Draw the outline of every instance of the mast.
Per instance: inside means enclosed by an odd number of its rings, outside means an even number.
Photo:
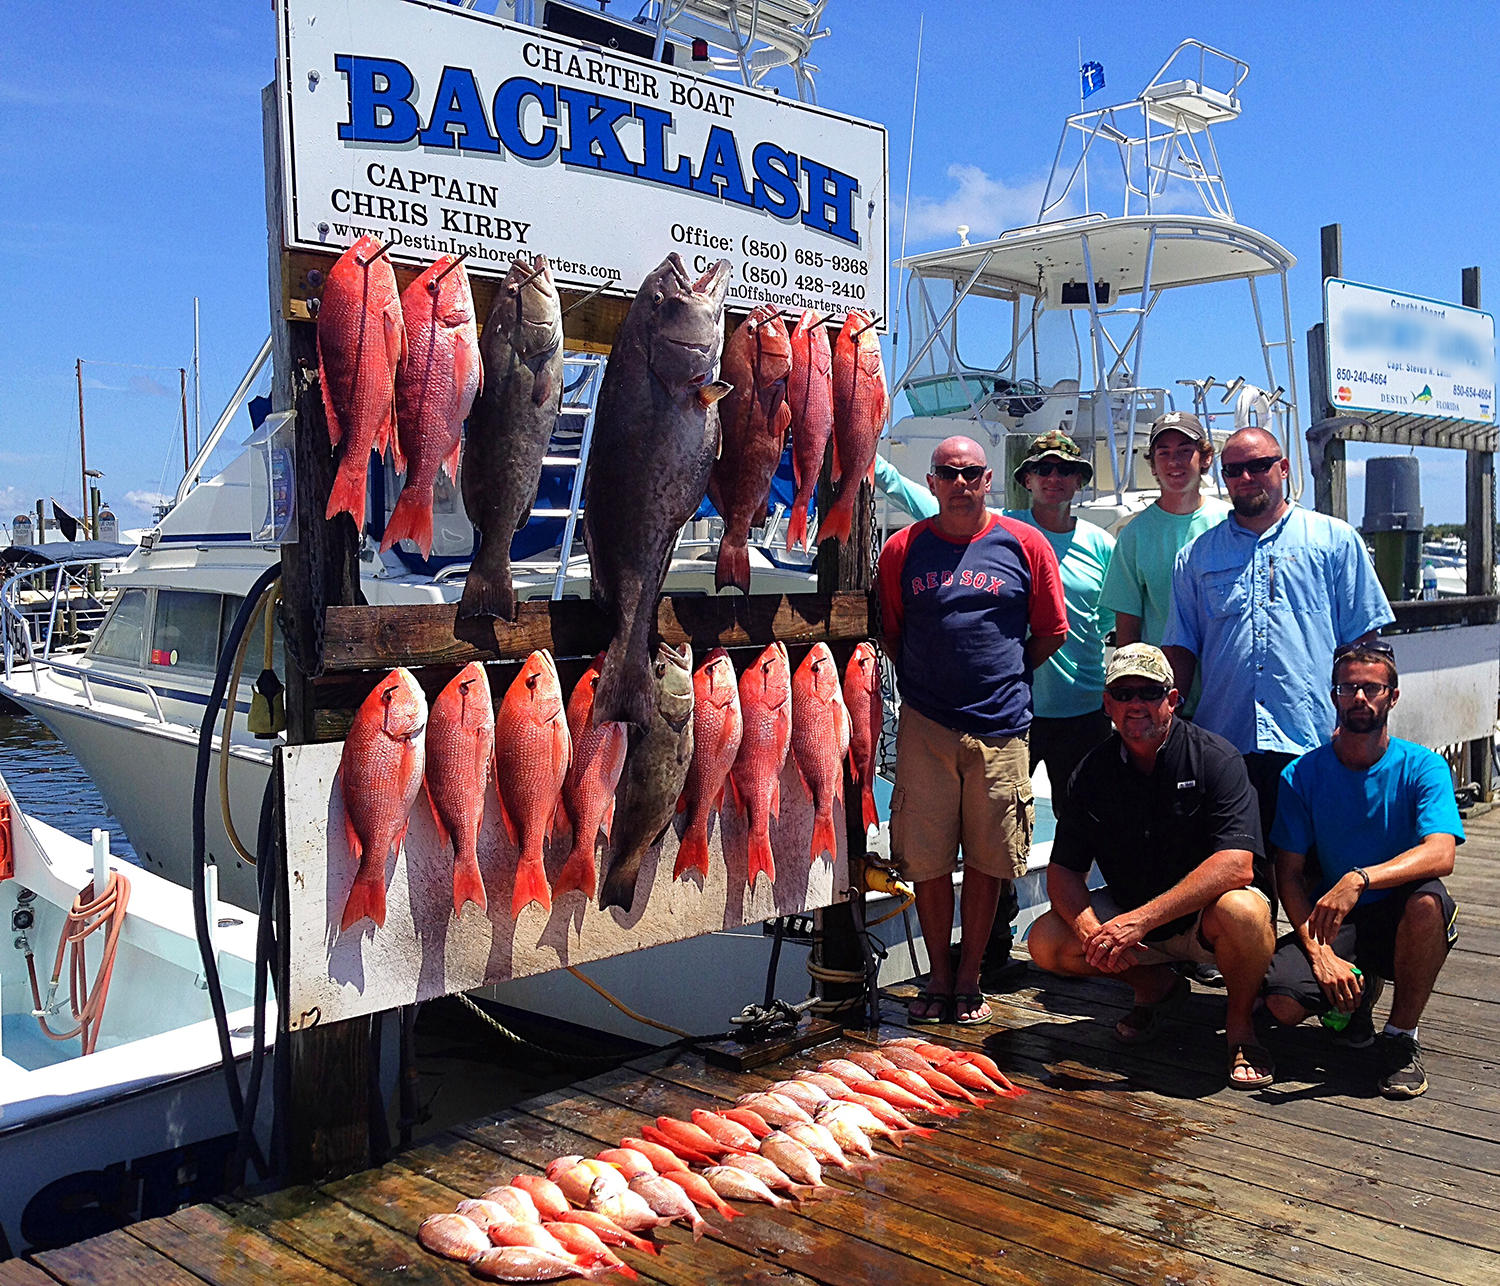
[[[195,394],[195,405],[194,428],[196,448],[201,450],[202,439],[201,430],[201,383],[199,333],[199,299],[196,295],[193,302],[194,316],[193,375]]]
[[[76,379],[77,379],[80,446],[81,518],[86,540],[89,535],[88,502],[89,491],[84,410],[84,399],[82,375],[82,359],[78,358],[75,364]]]

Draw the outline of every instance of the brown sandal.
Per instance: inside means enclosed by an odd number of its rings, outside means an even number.
[[[1272,1057],[1263,1046],[1250,1042],[1240,1042],[1230,1046],[1228,1085],[1233,1089],[1245,1091],[1267,1088],[1274,1083],[1275,1067]],[[1236,1078],[1233,1072],[1243,1067],[1253,1071],[1262,1067],[1268,1069],[1249,1078]]]

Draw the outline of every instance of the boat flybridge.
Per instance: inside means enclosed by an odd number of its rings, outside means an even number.
[[[1236,221],[1212,130],[1239,117],[1248,63],[1192,39],[1180,44],[1133,101],[1067,117],[1035,223],[971,245],[962,226],[958,245],[912,255],[899,262],[908,274],[903,307],[909,357],[895,388],[905,393],[911,414],[892,425],[888,446],[891,463],[910,478],[926,476],[931,449],[943,438],[961,432],[985,445],[997,474],[1008,480],[1033,436],[1056,428],[1069,433],[1094,462],[1094,481],[1076,508],[1081,516],[1111,529],[1154,498],[1154,482],[1143,456],[1149,423],[1169,409],[1193,409],[1220,442],[1234,428],[1258,423],[1272,428],[1293,458],[1293,494],[1300,494],[1304,474],[1287,276],[1295,258],[1267,235]],[[1185,378],[1169,384],[1145,376],[1147,323],[1168,291],[1244,281],[1264,368],[1264,383]],[[998,333],[1003,358],[991,368],[965,362],[976,332],[991,343]],[[960,315],[977,319],[960,338]],[[888,505],[887,522],[904,520]]]

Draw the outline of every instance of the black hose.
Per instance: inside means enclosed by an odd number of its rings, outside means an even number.
[[[768,968],[763,1007],[769,1011],[775,999],[779,962],[782,946],[784,930],[784,919],[778,916],[774,923],[772,948]]]
[[[221,1062],[231,1108],[237,1127],[243,1127],[245,1107],[230,1039],[221,981],[209,931],[206,883],[206,799],[215,724],[225,698],[234,655],[267,587],[282,574],[279,561],[261,574],[243,600],[222,648],[212,689],[199,731],[194,781],[192,894],[195,929],[220,1049]],[[250,1138],[250,1158],[263,1178],[270,1172],[252,1131]],[[226,740],[220,752],[228,755],[230,747]]]
[[[254,983],[254,1007],[251,1067],[232,1170],[235,1186],[241,1184],[254,1140],[254,1129],[258,1113],[266,1050],[267,994],[274,940],[274,900],[278,871],[276,833],[276,811],[278,767],[271,772],[262,801],[257,838],[258,918]]]
[[[387,1107],[381,1092],[381,1070],[384,1024],[384,1011],[378,1011],[370,1016],[369,1041],[367,1064],[367,1124],[372,1162],[376,1166],[383,1165],[391,1155],[391,1143]]]

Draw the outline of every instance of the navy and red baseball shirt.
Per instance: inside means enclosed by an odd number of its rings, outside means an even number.
[[[1042,638],[1066,633],[1068,626],[1061,576],[1054,551],[1040,530],[991,512],[986,526],[970,540],[953,540],[941,534],[927,518],[892,535],[879,559],[878,583],[885,636],[901,640],[894,657],[901,699],[923,715],[950,729],[984,737],[1012,737],[1028,731],[1032,720],[1031,673],[1024,660],[1024,644],[1029,632]]]

